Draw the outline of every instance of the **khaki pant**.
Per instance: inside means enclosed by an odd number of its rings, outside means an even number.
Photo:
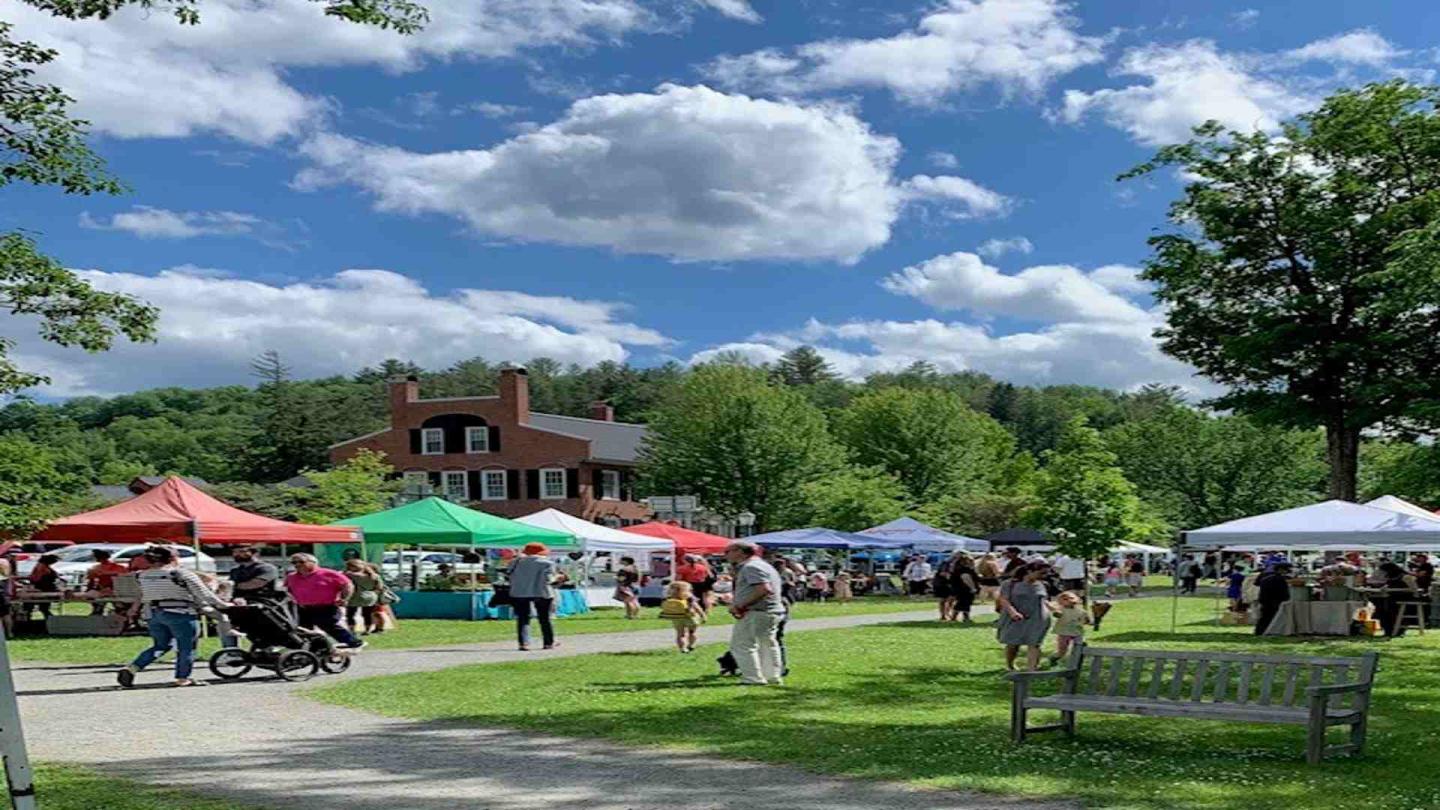
[[[747,613],[733,625],[730,648],[739,669],[742,682],[762,684],[769,682],[780,683],[782,678],[781,652],[776,634],[782,615],[752,611]]]

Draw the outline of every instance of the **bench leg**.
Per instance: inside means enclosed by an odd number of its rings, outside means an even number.
[[[1313,698],[1307,728],[1307,739],[1306,760],[1309,765],[1318,765],[1323,761],[1326,737],[1325,710],[1326,698]]]
[[[1022,743],[1026,740],[1027,711],[1021,702],[1017,701],[1012,706],[1012,721],[1011,736],[1014,743]]]
[[[1076,712],[1072,711],[1062,711],[1060,714],[1062,728],[1067,737],[1073,737],[1075,733],[1076,721]]]
[[[1360,719],[1351,725],[1349,736],[1350,742],[1353,747],[1353,754],[1357,756],[1363,753],[1367,732],[1368,713],[1362,713]]]

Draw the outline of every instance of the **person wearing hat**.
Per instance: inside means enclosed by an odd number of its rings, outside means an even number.
[[[130,620],[137,619],[143,606],[149,609],[148,628],[153,644],[117,673],[117,681],[123,687],[132,687],[137,674],[171,649],[175,647],[174,686],[191,686],[196,684],[191,678],[199,629],[199,613],[203,608],[229,608],[229,603],[219,597],[206,586],[195,571],[178,567],[179,559],[172,549],[164,546],[153,546],[143,553],[150,565],[137,576],[143,598],[130,609]]]
[[[539,621],[544,649],[551,649],[557,646],[554,635],[551,611],[555,596],[554,584],[557,577],[555,562],[548,558],[548,548],[540,543],[530,543],[523,547],[521,555],[514,560],[508,570],[511,600],[516,621],[519,650],[527,652],[530,648],[530,624],[532,617]]]
[[[1270,563],[1266,571],[1257,578],[1256,583],[1259,592],[1258,603],[1260,609],[1255,628],[1255,635],[1263,635],[1279,611],[1281,605],[1290,599],[1289,578],[1292,569],[1289,563],[1284,560]]]

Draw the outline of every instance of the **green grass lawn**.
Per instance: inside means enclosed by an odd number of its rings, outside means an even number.
[[[1304,728],[1081,714],[1077,739],[1041,734],[1022,747],[1008,743],[1009,687],[1002,677],[1000,652],[988,622],[971,626],[915,622],[793,634],[789,645],[795,671],[784,688],[744,689],[714,675],[715,646],[691,657],[665,651],[456,668],[438,672],[357,680],[308,693],[321,700],[390,715],[522,728],[702,751],[723,756],[791,764],[821,772],[1040,798],[1079,798],[1092,807],[1278,810],[1285,808],[1404,810],[1440,807],[1440,770],[1433,757],[1440,739],[1440,633],[1391,641],[1258,639],[1245,629],[1214,626],[1210,599],[1182,600],[1179,633],[1169,634],[1170,599],[1120,601],[1095,639],[1108,645],[1352,655],[1374,648],[1383,651],[1367,753],[1361,760],[1333,760],[1318,768],[1303,763]]]
[[[96,771],[77,765],[39,763],[34,772],[38,805],[45,810],[263,810],[253,805],[242,805],[220,800],[204,798],[188,792],[153,788],[131,780],[108,777]]]
[[[10,641],[9,653],[13,659],[72,664],[123,664],[133,658],[146,645],[146,636],[102,637],[39,637],[18,637]],[[373,650],[392,650],[508,640],[514,638],[514,623],[507,621],[412,620],[402,620],[399,630],[365,637]],[[619,608],[601,608],[586,614],[557,620],[557,634],[568,635],[666,629],[671,625],[657,619],[658,608],[646,609],[639,620],[625,620]],[[847,604],[829,602],[822,604],[800,603],[793,608],[797,619],[934,609],[935,601],[885,597],[866,597]],[[207,657],[219,647],[216,638],[202,640],[201,657]],[[711,624],[729,624],[731,618],[722,611],[714,611]]]

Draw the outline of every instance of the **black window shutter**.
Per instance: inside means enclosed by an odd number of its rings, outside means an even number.
[[[566,482],[566,498],[578,498],[580,494],[579,489],[579,470],[568,467],[565,472]]]
[[[620,496],[623,500],[634,501],[634,477],[632,471],[623,469],[620,473],[620,479],[621,489]]]
[[[436,490],[437,494],[440,492],[442,484],[441,473],[436,471],[428,472],[429,484]]]
[[[604,471],[597,469],[593,471],[592,492],[592,497],[597,500],[603,497],[604,493],[603,483],[604,481]]]
[[[462,426],[452,424],[445,426],[442,430],[442,434],[444,438],[444,449],[445,453],[463,453],[466,451],[465,440],[466,429]]]
[[[422,444],[422,432],[420,428],[409,429],[410,449],[411,454],[416,455],[421,454],[423,449]]]
[[[501,448],[500,429],[498,426],[491,426],[488,428],[489,452],[499,452]]]
[[[520,471],[512,469],[506,472],[507,480],[507,498],[513,500],[517,500],[521,499],[520,484]]]
[[[482,475],[480,471],[475,470],[467,471],[467,477],[469,496],[470,500],[482,500],[484,494],[482,486]]]
[[[525,498],[532,499],[540,498],[539,471],[535,469],[525,470]]]

